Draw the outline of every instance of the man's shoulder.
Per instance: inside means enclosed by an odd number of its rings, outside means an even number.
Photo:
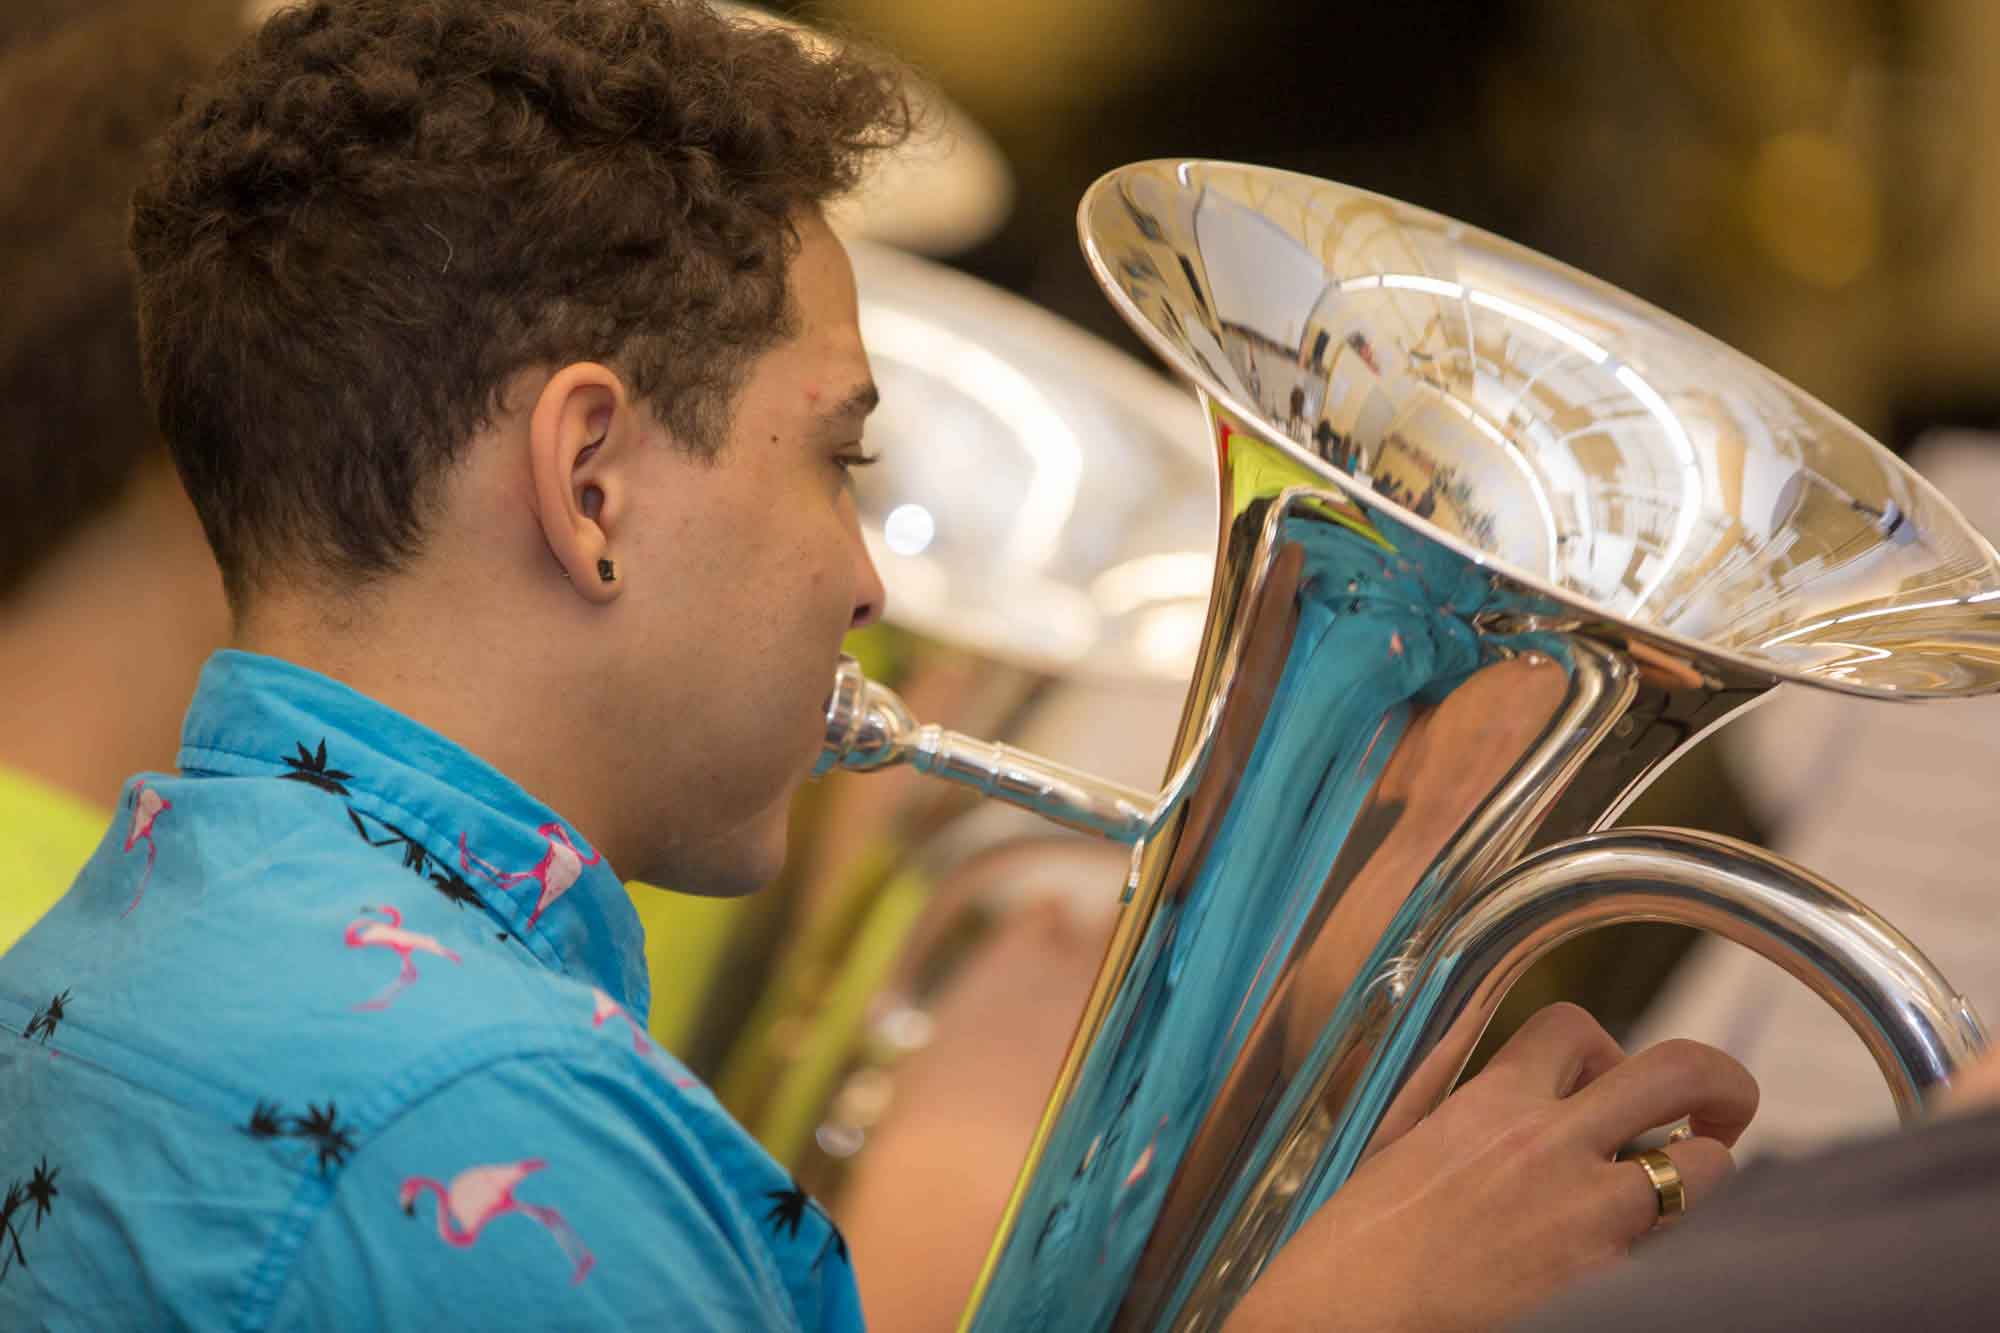
[[[389,1084],[417,1094],[417,1070],[475,1067],[537,1045],[553,1058],[573,1040],[586,1043],[625,1023],[622,1006],[529,953],[535,947],[503,927],[476,891],[394,818],[296,782],[263,778],[139,778],[129,785],[114,827],[71,891],[0,965],[0,1025],[24,1028],[53,996],[63,996],[64,1042],[131,1083],[178,1087],[229,1100],[232,1118],[247,1117],[258,1106],[357,1105]]]
[[[611,996],[517,958],[479,910],[416,898],[395,927],[380,912],[297,905],[262,923],[244,912],[225,948],[202,953],[167,948],[125,980],[85,970],[66,989],[59,1015],[20,1044],[0,1109],[11,1142],[0,1146],[0,1174],[26,1176],[45,1161],[62,1172],[64,1229],[50,1232],[36,1260],[44,1291],[82,1299],[82,1271],[56,1250],[79,1255],[114,1239],[145,1261],[178,1272],[172,1306],[198,1325],[224,1311],[283,1323],[304,1308],[315,1326],[366,1327],[368,1309],[430,1314],[438,1263],[478,1270],[480,1319],[514,1305],[611,1323],[679,1289],[698,1305],[732,1312],[719,1326],[788,1327],[792,1288],[818,1256],[790,1227],[781,1239],[763,1215],[789,1182]],[[521,1214],[557,1220],[562,1247],[518,1220],[480,1238],[468,1207],[519,1180]],[[116,1234],[136,1198],[180,1199],[188,1172],[207,1182],[205,1202],[149,1218],[140,1233]],[[369,1293],[352,1289],[353,1271],[390,1234],[400,1256]],[[377,910],[397,900],[394,877],[367,885]],[[622,1239],[634,1216],[655,1219],[642,1236]],[[594,1261],[605,1267],[576,1298],[570,1294]],[[122,1287],[94,1301],[140,1302]],[[476,1265],[457,1252],[479,1239]],[[261,949],[261,972],[238,960]]]

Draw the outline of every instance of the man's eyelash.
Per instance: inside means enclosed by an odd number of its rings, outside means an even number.
[[[840,466],[849,468],[871,466],[879,462],[881,458],[880,453],[860,455],[842,455],[837,457],[836,461]]]

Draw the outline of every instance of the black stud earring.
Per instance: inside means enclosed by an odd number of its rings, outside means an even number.
[[[601,557],[597,562],[597,571],[601,581],[605,583],[611,583],[616,581],[615,567],[612,561]]]

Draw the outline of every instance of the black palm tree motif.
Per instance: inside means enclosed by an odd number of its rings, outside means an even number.
[[[0,1280],[4,1280],[16,1263],[25,1268],[28,1262],[22,1245],[22,1230],[26,1219],[17,1217],[31,1201],[35,1208],[34,1222],[37,1230],[60,1193],[54,1184],[61,1168],[49,1169],[45,1156],[36,1167],[29,1182],[12,1181],[0,1203]]]
[[[796,1239],[799,1228],[808,1209],[816,1213],[827,1223],[836,1251],[844,1261],[849,1257],[844,1237],[825,1210],[793,1180],[787,1189],[765,1191],[765,1197],[773,1201],[764,1218],[775,1234],[782,1231],[791,1239]]]
[[[487,904],[478,890],[449,864],[429,852],[420,842],[392,823],[373,815],[365,816],[350,806],[348,812],[351,824],[364,841],[377,848],[401,847],[403,867],[419,874],[448,901],[461,908],[468,904],[484,909]],[[370,833],[366,820],[378,824],[388,836],[378,837]]]
[[[425,847],[388,821],[375,819],[390,835],[379,839],[369,833],[360,813],[350,806],[348,812],[351,824],[364,841],[377,848],[401,847],[404,868],[423,873],[431,858]]]
[[[53,1201],[59,1194],[54,1182],[61,1168],[49,1169],[44,1155],[35,1169],[26,1191],[26,1197],[35,1203],[35,1225],[38,1230],[44,1216],[51,1210]]]
[[[299,781],[344,798],[351,794],[342,783],[354,775],[344,771],[327,767],[326,743],[322,737],[315,752],[309,752],[302,742],[295,742],[298,753],[296,757],[284,756],[281,761],[294,771],[280,775],[282,779]]]
[[[14,1248],[14,1254],[0,1268],[0,1274],[14,1266],[16,1259],[26,1265],[29,1256],[20,1252],[20,1229],[14,1225],[14,1215],[28,1199],[28,1187],[15,1180],[6,1190],[6,1199],[0,1199],[0,1238]]]
[[[335,1165],[344,1165],[346,1156],[353,1151],[355,1146],[349,1131],[337,1126],[335,1104],[330,1099],[323,1111],[317,1104],[309,1103],[307,1117],[293,1117],[289,1133],[294,1137],[312,1139],[316,1145],[319,1169],[324,1173],[329,1160]]]
[[[65,1015],[65,1006],[71,994],[67,989],[52,998],[47,1005],[36,1010],[20,1035],[25,1039],[33,1039],[39,1034],[43,1046],[54,1036]]]
[[[26,1188],[18,1180],[11,1183],[3,1200],[0,1200],[0,1241],[5,1243],[12,1253],[0,1254],[0,1280],[4,1278],[17,1261],[25,1267],[27,1262],[21,1246],[20,1233],[13,1216],[27,1200]]]
[[[789,1237],[795,1239],[806,1209],[811,1201],[808,1195],[794,1182],[789,1189],[767,1191],[765,1197],[775,1201],[767,1213],[765,1219],[775,1232],[782,1230],[788,1233]]]
[[[453,869],[431,870],[428,879],[446,899],[461,907],[470,904],[484,909],[484,900],[478,890]]]
[[[244,1132],[257,1139],[275,1138],[284,1133],[282,1110],[277,1104],[266,1102],[260,1099],[254,1107]]]

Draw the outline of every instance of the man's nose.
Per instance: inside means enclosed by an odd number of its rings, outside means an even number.
[[[859,629],[871,625],[880,619],[886,603],[886,590],[864,542],[857,537],[855,544],[856,556],[856,597],[850,617],[850,629]]]

